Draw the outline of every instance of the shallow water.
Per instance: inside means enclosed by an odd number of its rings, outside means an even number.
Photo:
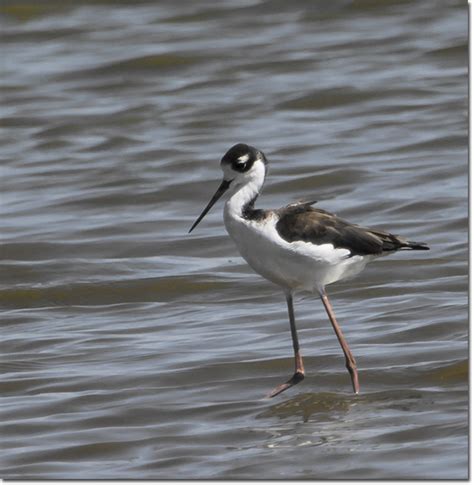
[[[154,2],[96,1],[5,1],[2,5],[2,150],[1,194],[2,414],[2,477],[19,479],[90,478],[466,478],[468,433],[467,270],[467,9],[464,1],[324,1]],[[300,198],[314,197],[322,207],[356,223],[384,228],[431,245],[431,252],[399,253],[372,263],[358,279],[328,287],[336,313],[359,364],[362,395],[353,396],[341,352],[319,301],[307,295],[296,300],[296,315],[307,373],[304,383],[269,401],[262,397],[292,372],[292,350],[284,300],[280,291],[252,272],[239,256],[223,227],[220,203],[190,236],[186,232],[220,182],[219,159],[232,144],[241,141],[260,147],[271,161],[270,172],[261,206],[275,207]]]

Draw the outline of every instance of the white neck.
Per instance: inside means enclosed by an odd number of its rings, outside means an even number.
[[[265,165],[261,162],[256,162],[250,171],[242,176],[242,180],[236,180],[233,188],[231,184],[231,194],[225,205],[225,213],[232,217],[242,217],[244,211],[249,205],[254,203],[263,185],[265,177]]]

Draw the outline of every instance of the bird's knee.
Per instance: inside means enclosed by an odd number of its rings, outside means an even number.
[[[347,359],[346,362],[346,367],[348,371],[352,374],[357,372],[357,368],[355,360],[353,358],[351,359]]]

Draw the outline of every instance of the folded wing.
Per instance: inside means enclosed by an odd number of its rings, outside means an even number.
[[[312,243],[316,245],[331,244],[336,248],[343,248],[350,251],[350,256],[359,255],[381,255],[386,252],[396,251],[402,249],[426,250],[430,248],[424,243],[413,242],[396,235],[376,229],[365,228],[348,222],[326,211],[310,207],[315,201],[291,204],[278,210],[279,218],[276,228],[280,236],[288,242],[301,241]]]

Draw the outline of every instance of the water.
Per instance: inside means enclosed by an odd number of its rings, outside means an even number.
[[[3,1],[2,42],[1,288],[2,322],[2,477],[14,479],[133,478],[466,478],[468,433],[467,268],[467,5],[462,1],[340,1],[125,2]],[[190,236],[187,231],[220,182],[219,159],[232,144],[243,141],[263,149],[270,161],[270,173],[260,207],[276,207],[303,197],[317,198],[320,206],[356,223],[383,228],[430,244],[431,251],[396,254],[373,263],[355,280],[328,287],[338,318],[359,364],[362,395],[353,397],[341,351],[319,301],[310,295],[296,299],[297,322],[308,376],[303,383],[271,401],[261,397],[292,373],[292,350],[284,299],[278,290],[250,271],[224,232],[220,203]]]

